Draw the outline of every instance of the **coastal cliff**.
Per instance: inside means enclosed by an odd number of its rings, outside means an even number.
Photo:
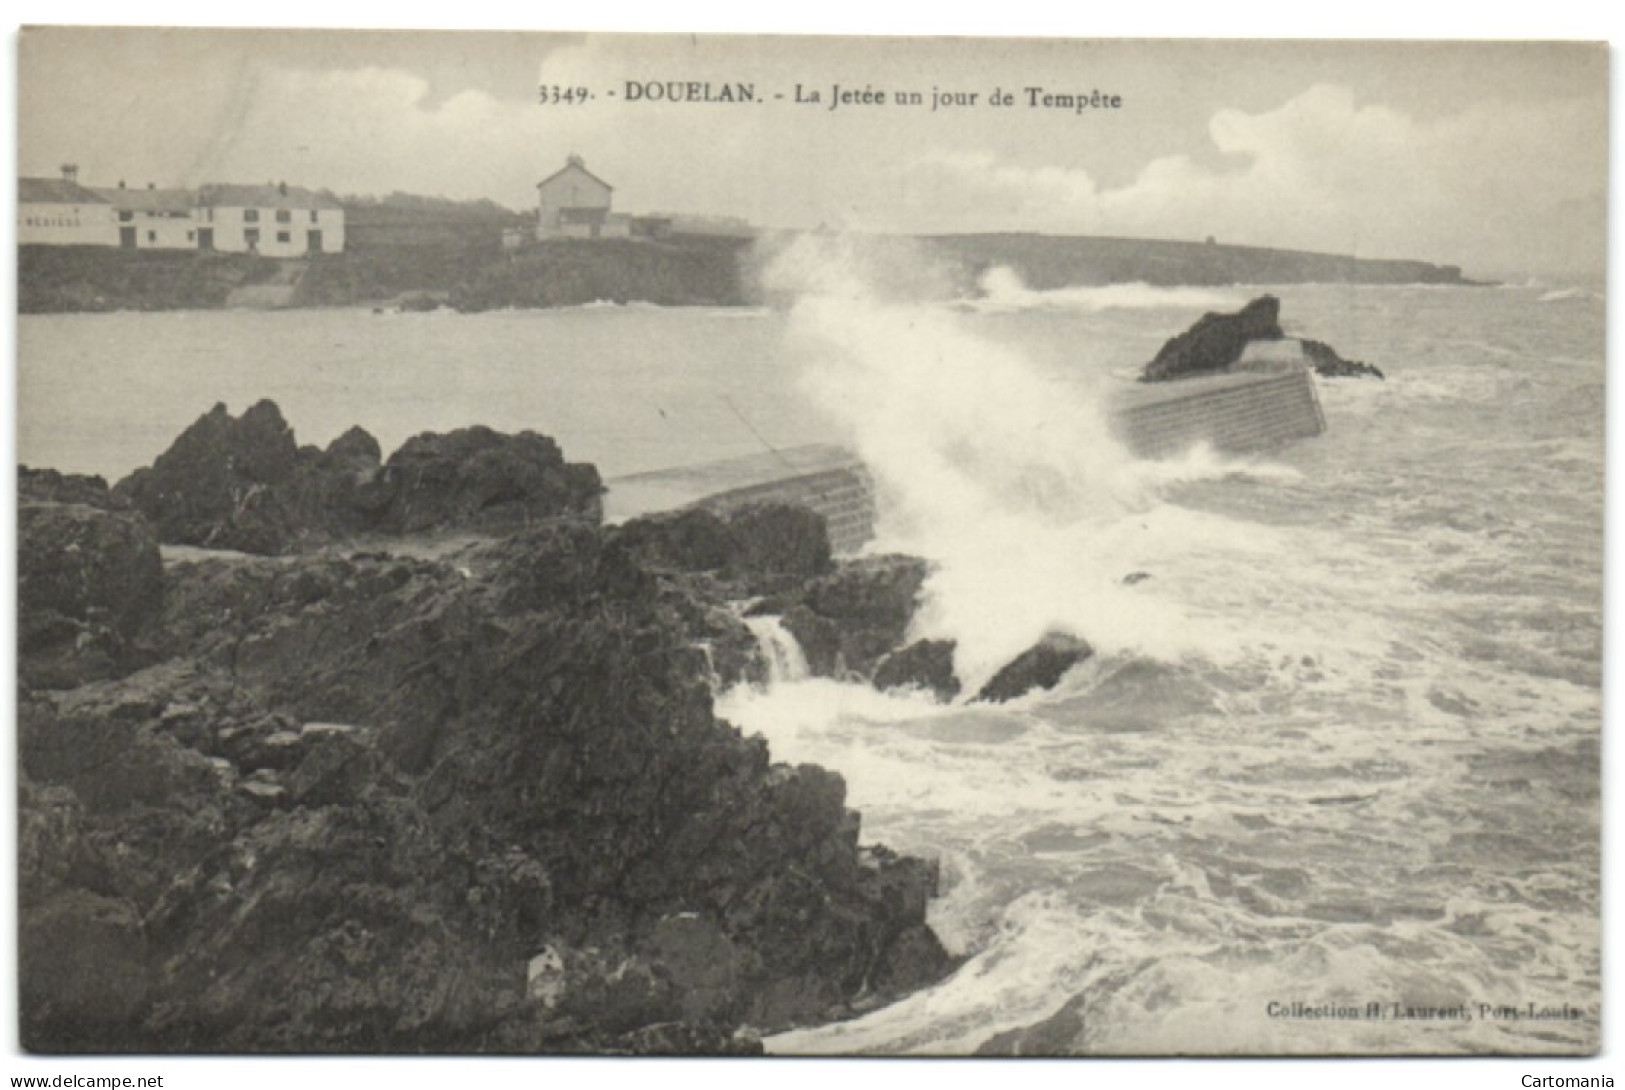
[[[446,306],[465,311],[570,306],[600,301],[653,303],[659,305],[743,305],[762,301],[753,276],[764,255],[748,237],[690,235],[658,239],[555,239],[505,251],[500,240],[503,225],[526,222],[517,216],[438,219],[396,209],[386,224],[358,221],[343,252],[305,261],[281,261],[253,256],[79,247],[28,246],[19,248],[19,312],[215,309],[232,305],[233,292],[273,282],[288,285],[277,297],[290,307],[398,305],[407,308]],[[1129,283],[1169,286],[1332,282],[1374,284],[1474,284],[1453,266],[1211,243],[1011,233],[926,236],[865,236],[865,245],[880,252],[892,247],[909,260],[925,254],[948,270],[943,288],[963,296],[976,295],[981,276],[993,268],[1008,268],[1033,290]]]
[[[388,504],[292,503],[324,481],[376,488],[404,451],[382,462],[359,434],[305,457],[271,403],[242,414],[207,413],[164,459],[113,490],[99,480],[25,469],[20,482],[20,879],[22,1042],[36,1052],[753,1052],[762,1032],[849,1016],[941,978],[953,964],[924,921],[937,867],[865,844],[837,773],[775,763],[765,744],[716,718],[711,699],[719,668],[744,678],[761,669],[745,625],[724,606],[731,594],[798,587],[833,570],[819,517],[786,507],[601,527],[592,497],[513,470],[513,458],[462,458],[452,437],[418,437],[418,477],[395,473]],[[426,559],[422,525],[378,515],[359,551],[335,518],[304,532],[312,513],[398,511],[405,495],[436,530],[482,530],[442,559]],[[237,513],[251,495],[281,512],[261,556],[171,548],[161,561],[160,543],[244,528]],[[493,495],[513,518],[483,523],[476,511],[423,501],[476,491],[491,479],[511,482]],[[512,453],[499,435],[478,450]]]

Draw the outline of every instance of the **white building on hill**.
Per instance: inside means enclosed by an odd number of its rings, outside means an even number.
[[[198,248],[196,195],[186,189],[128,188],[121,182],[117,188],[99,188],[94,191],[113,207],[118,223],[118,246],[127,249],[194,250]]]
[[[76,166],[65,164],[61,178],[19,178],[18,239],[19,245],[83,245],[142,250],[186,250],[252,253],[276,259],[342,252],[346,243],[343,205],[331,194],[283,184],[251,185],[209,184],[197,190],[125,187],[93,189],[79,185]]]
[[[203,186],[197,191],[198,249],[250,253],[281,258],[340,252],[344,249],[344,211],[338,200],[329,194],[283,184],[249,185],[212,184]]]
[[[612,213],[613,187],[587,170],[580,155],[570,154],[564,167],[538,184],[538,215],[536,238],[543,239],[566,237],[583,238],[628,237],[632,232],[631,216]]]
[[[86,246],[116,246],[118,242],[118,227],[112,205],[94,191],[78,184],[76,165],[63,165],[61,178],[19,178],[17,238],[19,245]]]

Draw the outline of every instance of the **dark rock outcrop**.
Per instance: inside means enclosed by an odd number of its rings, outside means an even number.
[[[880,661],[874,673],[873,684],[880,690],[909,687],[920,688],[932,692],[940,703],[952,702],[961,692],[961,684],[954,670],[955,641],[926,639],[917,641],[902,649],[888,655]]]
[[[1220,372],[1232,367],[1240,360],[1247,345],[1254,340],[1277,341],[1285,337],[1279,322],[1280,301],[1275,297],[1266,295],[1253,300],[1235,314],[1206,314],[1188,330],[1167,341],[1154,359],[1143,368],[1141,382],[1155,382]],[[1384,377],[1379,368],[1361,361],[1345,360],[1326,343],[1302,338],[1298,343],[1308,365],[1322,377]]]
[[[144,627],[155,620],[163,599],[162,571],[157,539],[148,523],[138,514],[72,503],[22,502],[18,510],[18,644],[21,672],[28,684],[64,688],[131,668],[143,658],[137,641]]]
[[[1051,633],[999,670],[978,692],[975,699],[979,701],[1007,702],[1036,689],[1052,689],[1066,672],[1094,653],[1088,643],[1076,637],[1062,633]]]
[[[1278,323],[1280,302],[1276,297],[1266,295],[1252,301],[1236,314],[1207,313],[1188,330],[1170,339],[1144,369],[1140,380],[1146,382],[1161,381],[1220,371],[1235,364],[1250,340],[1278,340],[1284,335]]]
[[[831,571],[831,552],[823,517],[807,508],[783,503],[764,503],[745,506],[721,513],[695,507],[633,519],[613,530],[613,537],[655,570],[684,573],[709,573],[724,581],[737,583],[736,596],[759,595],[799,585],[802,581]]]
[[[31,1050],[168,1052],[753,1051],[748,1032],[840,1017],[941,977],[951,963],[923,920],[938,879],[934,865],[862,847],[840,776],[817,767],[774,764],[764,743],[718,721],[685,610],[704,603],[694,589],[647,565],[632,540],[579,520],[549,522],[462,556],[467,567],[384,556],[216,557],[172,563],[162,575],[161,605],[139,594],[133,615],[155,617],[152,666],[60,692],[25,685],[20,701],[22,1039]],[[126,580],[91,574],[84,602],[118,601]],[[94,511],[97,519],[138,526],[138,515]],[[26,614],[62,594],[24,598]],[[62,505],[73,525],[91,509]]]
[[[1328,345],[1322,342],[1306,339],[1300,342],[1305,355],[1316,373],[1323,377],[1374,377],[1380,380],[1386,378],[1380,369],[1362,361],[1344,359]]]
[[[558,516],[599,518],[603,489],[594,466],[566,463],[553,440],[528,431],[509,436],[481,427],[413,437],[380,466],[378,442],[364,431],[354,427],[323,450],[299,446],[274,402],[260,401],[235,419],[221,403],[189,427],[151,466],[136,471],[113,489],[114,499],[129,503],[151,520],[163,542],[277,555],[364,534],[394,535],[451,529],[507,529]]]
[[[917,607],[919,593],[930,567],[927,562],[913,556],[887,555],[843,561],[829,574],[806,583],[797,594],[761,603],[759,611],[783,614],[783,625],[800,643],[813,675],[836,677],[851,675],[868,678],[882,657],[901,646]]]
[[[384,464],[380,488],[386,498],[376,529],[385,533],[404,534],[455,527],[490,529],[515,526],[564,514],[583,514],[598,519],[603,489],[594,466],[566,463],[555,441],[530,431],[505,436],[481,425],[443,434],[425,433],[409,440]]]
[[[1086,641],[1061,633],[1051,633],[1001,668],[977,693],[973,700],[989,702],[1008,702],[1036,689],[1052,689],[1066,672],[1093,653]],[[951,640],[922,639],[884,657],[874,672],[873,683],[879,689],[913,687],[929,691],[941,702],[950,702],[958,697],[963,686],[954,669],[955,642]]]
[[[271,488],[289,479],[298,463],[299,451],[292,431],[273,402],[261,400],[237,418],[231,417],[224,404],[218,404],[184,431],[150,468],[140,469],[117,485],[115,491],[151,520],[164,542],[232,548],[272,554],[284,548],[292,530]]]
[[[113,496],[104,478],[97,476],[61,473],[53,469],[18,466],[18,495],[21,502],[75,503],[105,509],[114,509],[125,505]]]

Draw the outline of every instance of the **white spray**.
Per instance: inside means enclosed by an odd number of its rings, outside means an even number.
[[[807,358],[802,383],[814,400],[849,429],[852,443],[878,480],[884,545],[935,560],[913,636],[952,637],[958,644],[956,667],[971,691],[992,672],[1054,629],[1081,635],[1100,648],[1174,657],[1195,649],[1194,635],[1172,604],[1120,581],[1143,554],[1161,551],[1146,516],[1156,505],[1160,484],[1224,468],[1201,457],[1176,466],[1137,462],[1110,433],[1102,392],[1045,373],[1017,351],[976,334],[961,315],[940,304],[940,278],[920,254],[901,261],[898,243],[888,242],[881,257],[843,237],[803,236],[785,249],[765,272],[769,291],[793,296],[789,330]]]

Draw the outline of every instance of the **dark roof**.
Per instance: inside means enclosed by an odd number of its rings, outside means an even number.
[[[60,178],[33,178],[23,177],[19,179],[18,203],[93,204],[104,204],[108,202],[92,190]]]
[[[193,191],[185,189],[99,188],[94,191],[114,207],[121,210],[160,212],[188,212],[197,206],[197,196]]]
[[[613,190],[613,186],[594,175],[580,162],[568,162],[566,166],[536,184],[538,188],[546,185],[573,169],[578,170],[589,178],[608,189]]]
[[[293,186],[262,185],[208,184],[198,189],[197,202],[201,206],[291,209],[342,209],[341,203],[330,194]]]

